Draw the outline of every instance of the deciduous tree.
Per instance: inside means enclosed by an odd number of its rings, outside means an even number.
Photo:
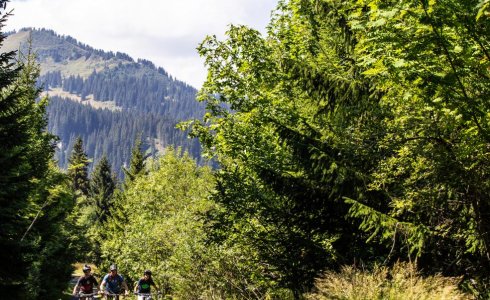
[[[312,280],[319,271],[359,259],[386,262],[417,256],[421,267],[427,270],[467,276],[487,276],[488,252],[488,202],[489,86],[488,24],[485,13],[488,7],[485,1],[342,1],[282,0],[272,18],[267,37],[262,37],[257,31],[241,26],[231,26],[225,41],[209,36],[199,49],[208,67],[208,78],[200,92],[200,99],[207,102],[208,111],[202,122],[193,122],[193,132],[221,164],[215,200],[225,207],[224,213],[216,217],[216,239],[254,245],[261,258],[282,276],[273,278],[294,291],[297,299],[301,291],[311,286]]]

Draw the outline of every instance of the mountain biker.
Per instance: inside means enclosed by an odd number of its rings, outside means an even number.
[[[107,294],[112,294],[117,295],[121,294],[121,291],[124,290],[124,294],[127,295],[129,294],[129,290],[127,285],[123,277],[117,273],[117,267],[114,263],[110,267],[110,273],[105,275],[100,286],[100,290],[104,292],[107,300]],[[117,300],[120,298],[116,295],[115,298]]]
[[[144,276],[138,280],[138,281],[134,289],[135,294],[136,293],[142,293],[147,294],[151,292],[151,285],[152,287],[153,285],[158,292],[158,288],[155,284],[151,276],[152,272],[149,270],[145,270],[144,272]],[[139,295],[137,300],[144,300],[143,296]]]
[[[73,295],[75,296],[80,292],[84,294],[92,294],[93,292],[93,288],[98,286],[98,283],[94,276],[91,273],[91,267],[88,265],[84,265],[83,269],[84,275],[79,278],[73,290]],[[80,297],[80,299],[86,299],[86,297]]]

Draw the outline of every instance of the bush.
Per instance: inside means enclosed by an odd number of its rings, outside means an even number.
[[[315,289],[312,293],[307,295],[305,299],[357,299],[361,300],[378,299],[407,300],[411,299],[424,300],[434,300],[439,299],[443,300],[454,299],[473,299],[471,296],[464,294],[458,290],[458,286],[459,278],[445,277],[439,275],[423,277],[417,272],[415,264],[409,263],[397,263],[391,268],[376,266],[371,273],[352,266],[343,267],[340,273],[331,272],[327,272],[320,278],[316,280]]]

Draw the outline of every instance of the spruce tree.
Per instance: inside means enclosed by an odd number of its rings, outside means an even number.
[[[114,177],[112,173],[111,166],[105,154],[101,159],[95,167],[91,177],[90,184],[90,190],[89,194],[93,204],[95,205],[96,216],[98,224],[105,221],[109,215],[112,204],[112,198],[114,191],[116,187],[116,182]]]
[[[53,136],[45,131],[46,124],[45,111],[47,101],[43,98],[39,103],[35,103],[41,91],[35,85],[39,72],[39,68],[31,54],[26,57],[20,57],[19,62],[15,62],[15,52],[0,53],[0,205],[0,259],[0,284],[4,289],[15,293],[16,286],[23,290],[22,284],[26,282],[28,264],[26,257],[38,252],[28,242],[30,236],[23,240],[32,218],[33,209],[37,204],[31,202],[31,196],[41,184],[47,173],[50,159],[54,153],[53,142]],[[3,12],[8,1],[0,0],[1,15],[0,20],[0,31],[4,26],[9,13]],[[0,33],[0,47],[3,43],[6,37]]]
[[[132,155],[131,157],[129,169],[127,169],[123,167],[123,170],[125,174],[125,186],[126,186],[132,182],[136,177],[136,176],[144,171],[144,155],[141,148],[142,144],[141,137],[138,137],[136,141],[132,150]]]
[[[68,174],[72,184],[73,191],[80,191],[82,195],[87,195],[89,187],[88,170],[88,166],[90,162],[84,150],[83,146],[83,142],[80,136],[76,140],[71,155],[69,159]]]

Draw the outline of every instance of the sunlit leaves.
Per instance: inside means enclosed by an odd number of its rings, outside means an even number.
[[[176,290],[189,288],[191,275],[197,272],[200,261],[192,258],[201,255],[205,255],[203,220],[206,213],[213,208],[213,203],[206,199],[213,187],[213,178],[209,169],[196,166],[195,162],[187,155],[180,156],[175,150],[168,149],[166,154],[161,158],[147,164],[147,173],[143,173],[136,177],[127,188],[119,197],[117,211],[125,216],[124,223],[114,226],[118,219],[110,219],[106,227],[107,238],[102,245],[103,256],[110,261],[115,261],[127,272],[131,278],[137,279],[145,269],[151,269],[159,285],[169,285]]]
[[[486,261],[483,252],[488,254],[489,226],[488,180],[490,128],[488,99],[490,95],[488,24],[486,20],[487,2],[474,0],[410,1],[340,1],[292,0],[281,2],[272,19],[267,38],[245,27],[231,27],[226,40],[220,42],[214,37],[207,39],[200,48],[209,68],[209,77],[201,93],[201,100],[207,101],[209,110],[205,123],[196,123],[194,134],[202,139],[224,168],[218,180],[220,188],[214,198],[226,208],[220,229],[222,235],[233,232],[233,242],[255,241],[260,255],[289,278],[282,282],[297,290],[298,277],[309,273],[307,257],[322,252],[325,261],[339,257],[337,250],[357,258],[370,251],[379,257],[406,258],[416,255],[432,270],[447,271],[449,261],[458,261],[453,273],[464,272],[475,261]],[[270,250],[273,246],[281,249],[286,244],[303,252],[302,256],[286,255],[295,265],[287,263],[283,256]],[[367,251],[357,251],[360,240],[374,246]],[[357,232],[356,226],[367,233]]]

